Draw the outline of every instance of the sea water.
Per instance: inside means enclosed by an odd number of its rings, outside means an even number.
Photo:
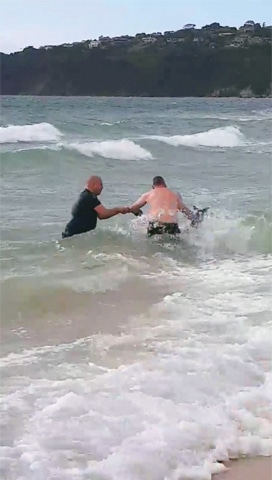
[[[179,99],[2,97],[0,138],[1,186],[1,441],[0,459],[1,478],[11,480],[153,480],[210,479],[213,473],[223,469],[221,462],[229,458],[272,454],[271,295],[272,246],[271,241],[271,162],[272,142],[271,99]],[[153,175],[163,175],[170,188],[180,193],[188,206],[211,207],[201,227],[193,230],[180,215],[181,236],[179,240],[146,237],[146,216],[121,215],[99,222],[95,232],[61,240],[61,233],[69,220],[72,205],[91,174],[101,175],[104,185],[101,201],[107,207],[129,205],[151,187]]]

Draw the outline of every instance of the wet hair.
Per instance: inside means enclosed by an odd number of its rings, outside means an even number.
[[[153,179],[153,184],[154,188],[156,186],[166,186],[166,184],[164,178],[161,176],[155,176]]]

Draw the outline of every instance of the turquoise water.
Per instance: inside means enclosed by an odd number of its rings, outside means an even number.
[[[271,454],[271,318],[271,178],[272,124],[270,99],[161,99],[2,97],[0,139],[1,183],[1,319],[2,326],[1,367],[2,479],[44,479],[155,480],[189,478],[210,478],[212,472],[221,468],[217,461],[242,455]],[[70,216],[71,207],[90,174],[102,175],[104,186],[101,201],[106,206],[127,205],[149,188],[153,175],[163,175],[171,188],[181,193],[186,204],[211,207],[205,221],[198,230],[189,230],[185,218],[179,218],[183,233],[179,240],[145,238],[146,217],[120,216],[99,223],[95,232],[61,241],[61,233]]]

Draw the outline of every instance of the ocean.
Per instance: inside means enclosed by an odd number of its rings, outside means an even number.
[[[272,454],[272,385],[271,362],[272,343],[271,300],[272,240],[271,182],[272,138],[271,99],[207,99],[2,97],[0,139],[1,183],[1,430],[0,475],[2,480],[206,480],[223,469],[221,462],[229,458]],[[200,228],[192,229],[185,218],[180,216],[182,233],[179,239],[146,237],[147,216],[120,215],[100,222],[94,232],[62,240],[61,233],[69,220],[72,205],[91,174],[102,176],[104,186],[100,201],[107,207],[129,205],[151,187],[152,176],[163,175],[169,187],[180,193],[188,206],[210,207]]]

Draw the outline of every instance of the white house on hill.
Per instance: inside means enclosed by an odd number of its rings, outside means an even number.
[[[196,25],[194,24],[189,24],[191,23],[184,25],[183,29],[186,30],[191,30],[195,29]]]
[[[91,40],[89,44],[89,49],[95,48],[99,46],[100,45],[100,41],[96,40]]]
[[[157,40],[158,39],[152,36],[148,36],[141,39],[141,41],[142,43],[147,44],[151,44],[156,42]]]

